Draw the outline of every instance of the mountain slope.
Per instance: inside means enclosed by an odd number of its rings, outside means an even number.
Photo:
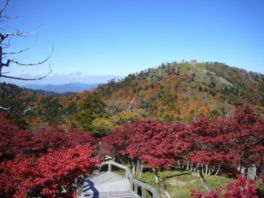
[[[67,105],[62,102],[70,96],[63,96],[50,92],[41,91],[37,90],[37,91],[19,87],[15,85],[6,83],[0,83],[0,120],[4,120],[15,124],[25,128],[36,129],[41,128],[45,126],[47,127],[59,125],[62,123],[65,123],[65,117],[70,117],[71,112],[73,112],[74,106],[71,102],[67,101]]]
[[[222,115],[227,115],[234,110],[235,105],[246,102],[256,106],[264,114],[264,75],[235,68],[219,63],[199,63],[193,62],[175,63],[164,64],[159,67],[146,70],[135,74],[131,74],[122,80],[117,81],[113,80],[92,90],[70,95],[58,95],[50,93],[34,91],[20,88],[14,85],[4,83],[0,83],[0,107],[11,108],[7,111],[0,108],[0,119],[7,119],[26,127],[34,129],[45,126],[49,126],[76,127],[85,130],[90,130],[97,133],[107,133],[113,128],[128,122],[132,122],[139,119],[152,119],[164,122],[174,122],[178,121],[189,122],[200,117],[207,117],[212,119]]]
[[[118,81],[112,81],[98,88],[99,92],[110,108],[116,108],[117,113],[131,108],[135,111],[140,110],[144,113],[144,117],[156,119],[162,121],[189,121],[201,116],[211,117],[215,117],[226,114],[232,111],[235,105],[245,102],[255,105],[264,105],[264,75],[250,72],[218,63],[198,63],[194,61],[177,64],[176,62],[163,65],[155,69],[150,69],[134,74],[128,75],[124,80]]]

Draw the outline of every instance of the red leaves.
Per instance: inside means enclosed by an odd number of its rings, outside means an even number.
[[[35,132],[26,131],[21,129],[17,127],[4,122],[0,122],[0,160],[11,159],[15,156],[22,155],[28,156],[28,157],[32,156],[41,155],[46,153],[50,150],[54,150],[70,148],[75,146],[81,144],[81,145],[89,143],[94,144],[95,140],[89,133],[85,132],[75,131],[71,131],[67,132],[59,129],[43,129],[39,131]]]
[[[215,190],[210,192],[204,193],[194,190],[192,192],[192,197],[197,198],[221,198],[220,193],[221,193],[221,189],[217,188]]]
[[[224,195],[225,198],[258,198],[258,196],[256,194],[256,188],[254,184],[254,181],[250,180],[246,180],[245,178],[241,177],[239,177],[236,182],[230,182],[226,188],[226,192]],[[200,192],[195,190],[192,191],[192,197],[197,198],[218,198],[222,197],[221,194],[221,190],[217,188],[213,191],[205,193]]]
[[[64,184],[64,188],[67,189],[68,193],[73,193],[72,184],[74,183],[74,179],[83,173],[89,173],[95,169],[95,165],[99,162],[97,158],[92,157],[94,151],[93,151],[89,145],[84,146],[77,146],[73,148],[67,150],[57,151],[51,152],[39,158],[23,158],[18,161],[9,161],[1,165],[0,169],[2,173],[1,176],[1,181],[4,181],[3,185],[1,185],[0,190],[1,194],[7,194],[7,193],[24,197],[33,189],[38,186],[41,186],[45,195],[53,196],[54,192],[58,193],[59,186]]]
[[[205,165],[215,165],[220,163],[225,165],[230,171],[236,167],[238,163],[242,163],[242,166],[247,167],[251,164],[259,166],[264,163],[263,141],[264,139],[264,119],[257,118],[254,110],[247,105],[239,106],[233,116],[213,121],[209,121],[204,119],[193,123],[189,126],[189,137],[185,140],[192,144],[189,154],[189,159],[194,163],[199,163]]]
[[[233,117],[236,121],[237,122],[241,125],[247,125],[254,124],[256,122],[257,118],[256,113],[254,111],[251,107],[251,106],[247,104],[242,104],[244,105],[239,106],[236,110],[233,116]]]
[[[181,124],[174,125],[160,124],[154,121],[138,121],[132,124],[124,126],[115,130],[109,135],[102,140],[110,146],[108,147],[115,155],[128,158],[131,160],[139,160],[152,167],[159,168],[166,168],[173,164],[178,160],[185,163],[189,162],[193,164],[207,165],[216,167],[220,164],[227,170],[233,173],[239,163],[246,167],[251,164],[259,165],[264,164],[264,147],[263,143],[264,137],[264,119],[256,117],[255,112],[247,104],[240,107],[239,106],[233,116],[219,119],[214,121],[210,121],[206,119],[202,119],[192,123],[187,127]]]
[[[225,193],[225,197],[228,198],[234,198],[232,197],[239,198],[258,198],[258,196],[256,194],[256,188],[253,180],[246,180],[245,178],[241,177],[239,177],[237,181],[234,183],[232,183],[228,184],[227,188],[227,192]]]
[[[115,130],[109,135],[102,140],[107,143],[114,153],[122,156],[123,157],[127,157],[131,160],[140,160],[146,164],[152,167],[157,168],[166,168],[175,163],[176,159],[175,154],[180,154],[184,149],[185,151],[190,144],[185,143],[182,145],[178,145],[178,147],[175,147],[175,142],[176,134],[184,131],[185,127],[182,125],[163,125],[158,123],[154,121],[138,121],[134,123]],[[180,138],[180,135],[177,136]]]
[[[221,152],[219,153],[211,151],[195,151],[197,152],[193,152],[189,155],[191,158],[192,163],[200,163],[206,165],[211,165],[216,163],[217,162],[224,160],[225,156],[226,156],[225,153]]]
[[[161,134],[163,133],[167,133],[167,129],[166,126],[163,126],[154,121],[140,121],[133,123],[130,127],[134,128],[134,135],[130,137],[130,143],[127,149],[130,158],[133,159],[138,159],[153,167],[158,164],[163,167],[164,162],[164,158],[168,157],[169,146],[168,145],[170,144],[167,140],[165,146],[162,142],[162,137],[166,138],[169,137],[165,134]],[[172,148],[170,152],[173,152]]]
[[[0,139],[2,156],[0,166],[0,196],[11,197],[25,197],[29,194],[33,196],[45,195],[49,197],[54,197],[71,196],[75,191],[73,184],[75,179],[79,176],[85,173],[89,173],[96,168],[95,167],[99,160],[94,155],[94,150],[91,146],[95,141],[90,134],[74,131],[76,132],[65,132],[61,130],[43,130],[36,132],[31,132],[25,131],[11,125],[4,123],[0,123]],[[66,192],[62,193],[62,189],[66,189]]]

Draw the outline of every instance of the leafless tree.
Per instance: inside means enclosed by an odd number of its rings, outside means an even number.
[[[19,50],[20,51],[12,52],[4,52],[5,50],[11,46],[10,41],[12,37],[27,37],[33,35],[31,34],[36,34],[36,32],[23,32],[19,31],[13,32],[2,32],[1,33],[2,29],[0,29],[0,79],[2,78],[6,78],[18,80],[40,80],[48,76],[52,71],[49,62],[49,72],[46,74],[36,78],[25,78],[17,76],[13,76],[8,73],[10,72],[4,72],[3,70],[13,65],[22,66],[35,66],[40,65],[49,61],[53,52],[53,48],[50,55],[46,58],[36,63],[22,63],[14,59],[10,59],[9,60],[8,55],[13,55],[20,54],[27,50],[28,50],[28,48]],[[4,4],[3,5],[1,9],[0,7],[0,23],[10,18],[5,15],[5,12],[10,0],[5,0]]]
[[[39,77],[33,78],[25,78],[17,76],[10,75],[10,73],[4,70],[8,68],[13,65],[22,66],[35,66],[43,64],[49,61],[53,52],[52,48],[51,53],[49,56],[42,60],[36,63],[23,63],[14,59],[10,58],[10,56],[15,55],[21,54],[22,53],[29,49],[30,48],[23,49],[16,51],[10,52],[6,52],[6,48],[7,49],[11,47],[11,39],[15,37],[19,38],[24,37],[28,37],[33,35],[37,33],[37,31],[31,32],[23,32],[18,30],[15,32],[8,32],[6,31],[2,28],[0,28],[0,79],[3,78],[28,81],[26,80],[40,80],[48,76],[52,71],[50,65],[50,61],[49,64],[49,72],[46,74]],[[12,20],[12,18],[8,17],[5,13],[10,1],[11,0],[4,0],[4,3],[1,5],[0,3],[0,24],[5,21],[8,20]],[[7,107],[3,106],[0,105],[0,110],[9,112],[11,111],[11,107]],[[33,107],[29,106],[24,110],[24,114],[29,111],[32,111]]]

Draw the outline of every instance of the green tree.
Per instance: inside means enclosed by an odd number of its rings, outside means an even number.
[[[105,108],[106,106],[99,95],[95,93],[91,93],[77,106],[77,110],[73,115],[70,120],[70,125],[77,128],[84,130],[91,131],[91,132],[96,134],[97,133],[96,129],[93,128],[92,123],[96,118],[100,118],[105,117]]]
[[[145,115],[145,111],[142,109],[135,109],[134,111],[130,112],[126,110],[124,110],[116,114],[111,116],[110,119],[115,125],[121,125],[127,123],[131,123],[138,120],[144,119]]]
[[[50,125],[54,126],[62,121],[61,120],[60,118],[62,113],[63,106],[60,103],[59,98],[57,97],[49,96],[51,97],[46,97],[42,99],[40,110],[39,114],[40,114],[41,119],[45,122],[46,122]]]
[[[91,125],[93,133],[96,135],[104,135],[108,133],[110,133],[114,126],[113,122],[109,119],[104,117],[99,117],[101,118],[96,118],[93,120]]]

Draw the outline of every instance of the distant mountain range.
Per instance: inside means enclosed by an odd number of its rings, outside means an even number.
[[[100,84],[96,83],[94,84],[76,83],[69,83],[65,84],[58,84],[60,85],[50,84],[43,85],[37,84],[27,84],[22,86],[29,89],[38,90],[40,90],[49,92],[53,92],[61,94],[64,93],[70,92],[72,93],[81,92],[86,90],[90,90],[95,88]]]
[[[122,76],[112,75],[88,75],[80,73],[76,72],[78,73],[62,74],[55,74],[57,73],[52,74],[41,80],[34,81],[30,81],[33,82],[29,84],[28,81],[15,80],[15,79],[0,78],[0,83],[3,82],[9,83],[17,85],[21,87],[25,87],[29,86],[34,85],[33,88],[40,85],[42,86],[51,85],[77,84],[81,84],[90,85],[107,83],[113,79],[118,80],[116,79],[120,79],[124,78]],[[19,75],[16,77],[23,78],[37,78],[40,76],[28,75]]]

